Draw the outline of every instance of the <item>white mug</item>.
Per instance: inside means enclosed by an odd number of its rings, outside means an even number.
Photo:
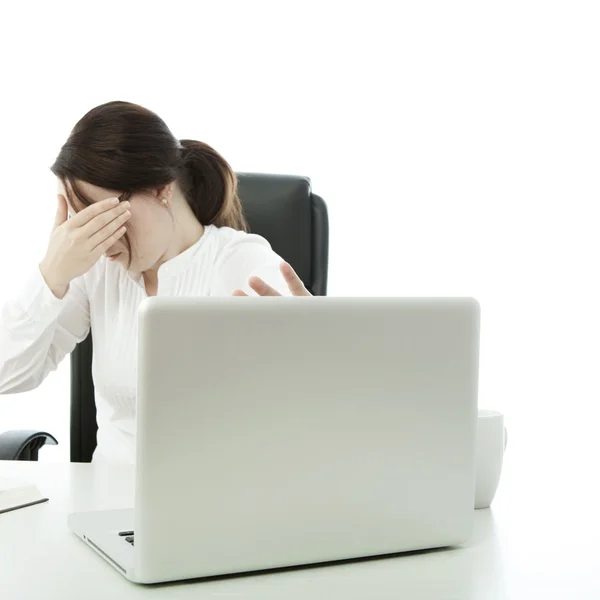
[[[475,509],[481,509],[489,507],[495,495],[499,484],[507,438],[503,414],[496,411],[480,409],[478,415],[476,454],[475,501]]]

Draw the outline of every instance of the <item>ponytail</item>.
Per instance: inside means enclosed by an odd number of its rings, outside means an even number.
[[[215,225],[219,227],[228,227],[244,231],[248,229],[237,191],[237,177],[227,161],[215,150],[211,146],[199,141],[185,139],[180,141],[182,148],[181,152],[182,162],[179,171],[178,182],[183,194],[193,211],[195,215],[202,225]]]

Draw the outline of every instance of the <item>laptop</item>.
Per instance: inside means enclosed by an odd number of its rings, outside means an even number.
[[[121,573],[134,582],[153,583],[264,570],[458,545],[470,539],[474,516],[475,441],[478,385],[479,305],[473,298],[332,298],[249,297],[217,298],[153,297],[143,300],[138,313],[138,394],[134,509],[70,514],[69,528]]]

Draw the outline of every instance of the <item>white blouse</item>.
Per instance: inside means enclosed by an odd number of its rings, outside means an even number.
[[[0,394],[22,393],[36,388],[92,329],[94,350],[92,366],[97,412],[98,442],[93,461],[135,463],[136,374],[137,308],[147,295],[142,275],[129,274],[120,263],[108,261],[103,257],[86,274],[73,280],[65,297],[59,300],[50,290],[37,267],[16,297],[5,304],[0,315]],[[158,296],[230,296],[237,287],[254,296],[247,283],[250,276],[259,276],[285,296],[291,294],[278,268],[282,260],[263,237],[224,227],[207,226],[199,241],[180,254],[161,265],[158,270]]]

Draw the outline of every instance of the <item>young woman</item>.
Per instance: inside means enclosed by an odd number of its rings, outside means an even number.
[[[0,319],[0,393],[16,393],[35,389],[91,330],[94,344],[93,369],[98,426],[98,443],[93,461],[135,462],[136,372],[136,313],[141,300],[150,295],[195,296],[264,295],[310,295],[291,267],[275,254],[264,237],[248,233],[237,191],[236,176],[225,159],[207,144],[191,140],[177,140],[158,115],[138,105],[113,101],[90,110],[75,126],[52,167],[58,183],[58,207],[46,254],[18,295],[4,306]],[[197,343],[210,344],[210,340],[202,339]]]

